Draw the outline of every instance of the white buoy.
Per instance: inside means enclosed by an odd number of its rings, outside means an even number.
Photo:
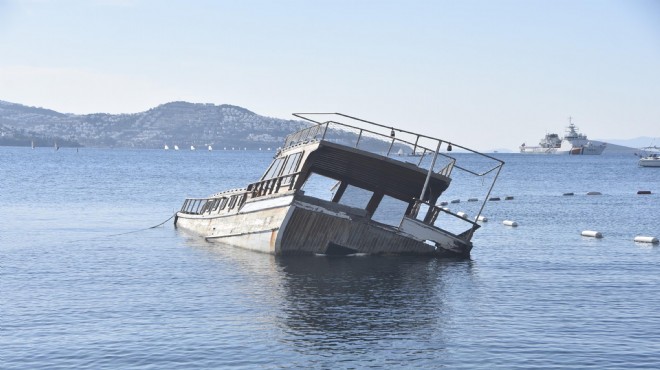
[[[586,230],[581,232],[581,235],[587,237],[601,238],[603,237],[602,233],[601,233],[597,231]]]
[[[441,208],[445,211],[450,212],[450,209],[446,207]]]
[[[488,221],[488,218],[482,215],[480,215],[477,219],[477,221],[486,222]]]
[[[467,219],[468,217],[468,215],[464,212],[457,212],[457,216],[458,216],[462,218]]]
[[[508,220],[504,220],[503,223],[504,225],[513,227],[517,227],[518,225],[519,224],[515,221]]]
[[[658,244],[659,242],[658,238],[654,237],[646,236],[636,236],[634,239],[635,242],[644,243]]]
[[[603,195],[599,192],[593,191],[589,192],[588,191],[587,195]]]

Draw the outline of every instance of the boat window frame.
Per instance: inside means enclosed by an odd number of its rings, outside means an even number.
[[[229,203],[227,208],[228,210],[232,210],[236,205],[238,198],[238,196],[236,195],[232,195],[229,200]]]
[[[223,197],[218,199],[218,204],[214,211],[218,212],[222,211],[225,207],[227,203],[228,199],[225,197]]]
[[[303,157],[305,151],[298,151],[300,152],[293,153],[287,156],[286,161],[281,172],[280,176],[284,176],[288,177],[282,179],[281,185],[290,185],[293,180],[294,176],[288,176],[286,175],[290,175],[297,172]],[[294,163],[291,165],[290,167],[290,163]]]
[[[281,171],[284,166],[285,161],[288,156],[286,157],[279,157],[274,160],[271,164],[268,169],[264,174],[261,179],[261,181],[266,180],[267,180],[278,177]],[[272,170],[272,174],[271,174],[271,170]]]

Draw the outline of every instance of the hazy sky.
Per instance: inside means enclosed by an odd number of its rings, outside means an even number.
[[[288,119],[292,112],[307,111],[340,112],[445,138],[477,149],[515,148],[523,142],[535,144],[547,131],[562,134],[569,115],[583,132],[595,139],[627,139],[641,136],[660,137],[660,0],[501,0],[461,1],[259,0],[212,1],[72,0],[0,0],[0,100],[74,113],[134,113],[174,100],[242,106],[259,114]]]

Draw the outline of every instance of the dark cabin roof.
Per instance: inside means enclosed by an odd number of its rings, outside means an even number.
[[[333,143],[322,141],[316,150],[310,154],[302,169],[303,172],[312,171],[334,179],[346,181],[350,184],[377,192],[381,192],[392,197],[405,201],[409,201],[413,198],[419,198],[429,171],[412,164],[384,157],[379,155]],[[450,186],[451,178],[433,172],[429,182],[429,190],[426,199],[430,193],[430,197],[433,201]]]

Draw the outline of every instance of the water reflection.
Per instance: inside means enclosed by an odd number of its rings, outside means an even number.
[[[445,328],[464,301],[465,291],[470,289],[473,271],[473,262],[395,256],[327,257],[279,257],[257,253],[226,245],[214,244],[189,239],[187,244],[206,251],[224,268],[241,270],[244,294],[255,294],[255,304],[263,308],[264,322],[272,323],[281,329],[280,340],[295,343],[295,347],[306,346],[327,347],[352,345],[392,338],[404,341],[424,338],[442,347]]]
[[[458,269],[470,270],[470,263],[408,257],[295,257],[277,258],[277,264],[282,267],[287,306],[285,310],[285,324],[294,334],[303,336],[316,335],[332,336],[344,340],[381,340],[384,336],[395,335],[401,337],[417,335],[421,332],[432,333],[443,326],[443,322],[449,318],[451,311],[445,304],[445,293],[446,275]]]

